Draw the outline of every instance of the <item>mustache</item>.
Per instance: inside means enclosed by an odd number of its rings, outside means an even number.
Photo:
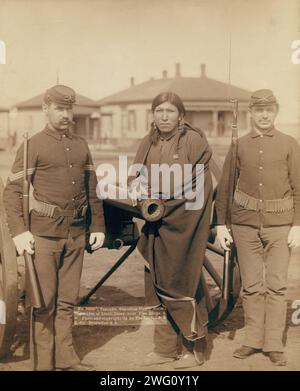
[[[61,120],[60,123],[66,123],[73,124],[74,126],[75,122],[73,120],[69,120],[67,119],[65,120]]]

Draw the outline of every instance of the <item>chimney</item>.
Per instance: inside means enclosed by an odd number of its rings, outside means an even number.
[[[206,77],[206,64],[201,64],[201,77]]]
[[[163,70],[162,74],[162,78],[165,79],[169,78],[168,77],[167,72],[167,70]]]
[[[180,63],[176,63],[176,70],[175,77],[181,77],[180,70]]]
[[[134,77],[131,77],[130,80],[130,84],[132,88],[134,85]]]

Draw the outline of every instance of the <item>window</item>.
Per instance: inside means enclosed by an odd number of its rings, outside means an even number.
[[[110,138],[113,137],[113,118],[112,114],[102,114],[101,117],[101,138],[104,139]]]
[[[148,133],[149,132],[151,128],[151,124],[153,121],[153,115],[151,110],[149,108],[146,112],[146,126],[145,133]]]
[[[128,113],[128,128],[129,132],[136,132],[136,114],[134,110],[129,110]]]
[[[124,110],[122,110],[121,119],[121,124],[122,134],[126,134],[126,133],[128,129],[128,116],[126,111]]]

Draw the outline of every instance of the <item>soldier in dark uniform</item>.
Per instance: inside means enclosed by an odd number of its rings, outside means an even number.
[[[278,110],[278,104],[272,90],[260,90],[253,93],[249,106],[253,127],[250,133],[238,139],[238,154],[237,158],[238,180],[234,195],[231,219],[233,238],[225,225],[225,220],[227,205],[227,184],[229,176],[231,150],[227,156],[224,165],[222,178],[219,184],[216,205],[218,223],[217,234],[221,245],[224,249],[234,240],[237,250],[243,286],[242,295],[245,318],[245,338],[244,345],[233,353],[236,358],[246,358],[261,350],[269,355],[270,360],[276,365],[286,365],[282,341],[286,318],[286,297],[288,266],[291,248],[299,247],[300,242],[300,150],[298,142],[292,137],[280,132],[273,126]]]
[[[94,250],[102,247],[105,229],[102,205],[96,194],[97,181],[89,148],[85,140],[70,131],[73,115],[73,105],[76,99],[75,92],[67,86],[56,85],[45,92],[43,110],[47,119],[47,124],[44,130],[31,137],[28,143],[28,178],[34,189],[33,209],[30,216],[30,231],[25,230],[22,207],[23,147],[19,147],[4,193],[4,200],[10,231],[19,254],[25,251],[34,255],[34,263],[44,303],[43,308],[33,309],[31,327],[31,359],[34,370],[53,370],[54,368],[66,370],[93,370],[93,368],[81,363],[73,347],[72,334],[73,308],[78,297],[85,244],[87,213],[89,217],[90,244]]]

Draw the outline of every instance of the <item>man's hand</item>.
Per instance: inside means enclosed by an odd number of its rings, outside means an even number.
[[[25,251],[29,254],[34,254],[34,238],[31,232],[27,231],[14,237],[13,240],[16,248],[19,255],[22,255]]]
[[[147,181],[143,176],[144,175],[140,175],[139,177],[131,181],[128,187],[128,193],[130,198],[134,200],[140,200],[149,198],[150,192],[149,194],[150,190]]]
[[[300,226],[294,226],[292,227],[291,228],[288,237],[288,243],[289,247],[294,248],[296,248],[300,246]]]
[[[216,227],[217,231],[217,239],[219,240],[221,247],[225,250],[229,250],[230,248],[230,244],[233,243],[233,239],[229,232],[229,231],[225,225],[219,225]]]
[[[105,234],[101,232],[97,232],[95,233],[91,233],[90,235],[89,242],[91,246],[91,250],[95,251],[96,250],[103,246],[105,238]]]

